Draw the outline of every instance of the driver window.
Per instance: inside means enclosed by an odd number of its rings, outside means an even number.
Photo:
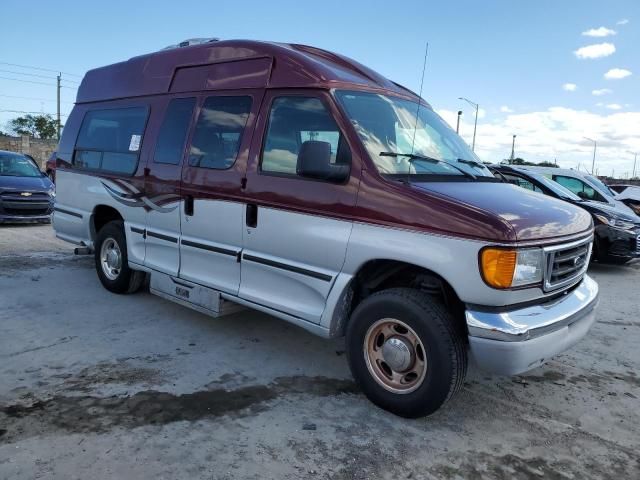
[[[590,186],[581,180],[575,178],[559,175],[554,175],[552,179],[580,197],[584,199],[600,201],[604,201],[603,197]]]
[[[335,121],[329,112],[318,98],[310,97],[291,96],[275,98],[272,104],[261,162],[261,171],[266,172],[289,175],[296,175],[298,155],[303,143],[309,141],[327,142],[330,146],[330,163],[345,164],[350,163],[350,155],[346,144]]]

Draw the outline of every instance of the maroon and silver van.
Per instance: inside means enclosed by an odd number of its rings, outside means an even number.
[[[84,77],[58,149],[56,169],[57,193],[54,220],[57,236],[95,254],[97,274],[104,287],[115,293],[134,293],[149,274],[150,292],[215,317],[247,307],[272,314],[326,338],[346,336],[349,365],[364,393],[377,405],[403,416],[413,417],[433,413],[462,386],[469,356],[482,368],[509,376],[534,368],[577,342],[594,323],[598,285],[586,275],[593,238],[592,216],[580,208],[496,180],[468,147],[419,96],[362,65],[340,55],[309,46],[238,40],[213,42],[162,51],[90,71]]]

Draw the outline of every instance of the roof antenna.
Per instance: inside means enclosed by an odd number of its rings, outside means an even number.
[[[423,66],[420,88],[419,94],[418,105],[416,113],[416,118],[413,135],[410,155],[414,155],[414,150],[417,127],[422,99],[422,94],[424,81],[424,77],[426,69],[426,65],[428,54],[429,43],[427,41],[426,45]],[[404,183],[408,186],[410,183],[410,177],[412,161],[411,163],[411,156],[408,160],[407,176]]]
[[[414,149],[416,134],[420,108],[421,107],[424,78],[426,69],[426,65],[428,54],[429,44],[427,41],[426,45],[423,66],[421,81],[419,95],[419,100],[417,109],[416,114],[416,118],[413,135],[411,153],[412,154],[414,153]]]

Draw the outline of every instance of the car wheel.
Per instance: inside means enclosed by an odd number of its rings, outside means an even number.
[[[451,316],[438,300],[425,292],[407,288],[396,288],[375,293],[361,302],[354,311],[347,327],[346,342],[348,359],[352,374],[368,398],[379,407],[404,417],[413,418],[429,415],[439,409],[462,386],[467,366],[467,354],[464,336],[457,332]]]
[[[131,269],[128,265],[126,239],[122,220],[108,222],[98,233],[95,244],[95,263],[98,276],[103,286],[108,290],[115,293],[132,293],[138,290],[144,281],[145,273]]]

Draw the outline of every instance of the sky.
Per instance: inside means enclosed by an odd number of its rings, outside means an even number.
[[[512,135],[516,135],[515,155],[533,161],[556,161],[561,167],[591,169],[594,143],[584,137],[596,140],[596,170],[601,175],[631,176],[635,153],[640,150],[640,0],[482,0],[325,1],[315,3],[295,1],[144,1],[2,1],[3,27],[3,40],[0,44],[0,130],[7,131],[7,121],[24,111],[56,113],[55,71],[62,71],[62,114],[70,113],[79,81],[87,70],[153,51],[192,37],[244,38],[308,44],[346,55],[417,92],[420,85],[425,46],[430,43],[422,95],[454,128],[458,109],[463,111],[460,133],[468,143],[472,142],[474,109],[458,97],[465,97],[480,105],[475,150],[484,161],[496,162],[511,156]],[[26,69],[17,64],[52,70]]]

